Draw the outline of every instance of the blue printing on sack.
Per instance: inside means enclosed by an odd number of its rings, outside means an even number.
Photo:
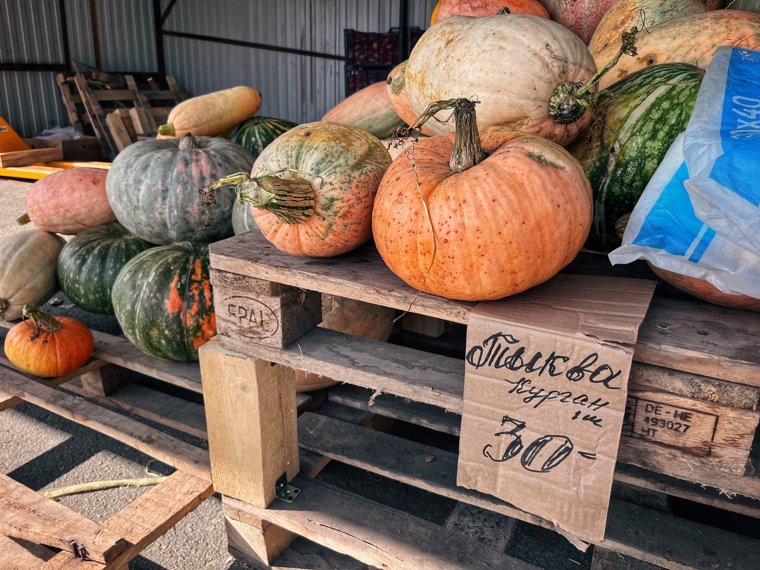
[[[723,103],[720,136],[724,154],[717,158],[710,173],[709,177],[755,206],[760,205],[760,184],[758,180],[757,162],[760,151],[760,145],[755,137],[760,136],[760,98],[756,98],[760,90],[760,52],[738,49],[733,49],[730,57]]]
[[[715,236],[715,232],[696,217],[688,193],[683,184],[690,177],[685,163],[683,163],[662,190],[657,200],[649,212],[640,230],[633,243],[642,246],[661,249],[673,255],[688,257],[689,262],[698,263]]]

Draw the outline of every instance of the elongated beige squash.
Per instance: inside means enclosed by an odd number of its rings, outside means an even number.
[[[255,114],[261,106],[261,94],[256,89],[246,86],[238,86],[227,89],[194,97],[182,102],[173,108],[170,113],[166,124],[160,126],[158,131],[159,137],[181,137],[188,132],[196,136],[214,136],[226,131]]]
[[[57,260],[64,244],[63,239],[56,235],[39,230],[31,230],[11,235],[0,240],[0,318],[10,322],[21,317],[23,306],[27,304],[37,305],[44,303],[57,289],[56,273]]]
[[[756,50],[760,48],[760,14],[734,10],[717,10],[704,13],[671,19],[642,31],[637,36],[636,41],[637,57],[623,57],[616,67],[600,81],[599,88],[603,89],[638,70],[648,66],[663,63],[679,62],[692,64],[704,69],[711,61],[717,48],[721,46],[733,46]],[[621,46],[619,41],[600,51],[595,57],[597,64],[602,64],[612,58]]]

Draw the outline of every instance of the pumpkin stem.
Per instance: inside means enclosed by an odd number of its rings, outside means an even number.
[[[0,318],[2,318],[7,310],[10,306],[10,302],[6,299],[2,298],[0,298]]]
[[[640,30],[635,26],[628,31],[621,34],[621,47],[615,57],[602,69],[584,83],[563,83],[556,88],[549,101],[549,115],[551,119],[560,124],[571,124],[581,119],[587,110],[592,96],[589,92],[618,62],[624,53],[633,56],[637,55],[637,50],[635,45],[636,35]]]
[[[510,9],[506,6],[505,6],[499,10],[496,14],[497,15],[507,15],[511,14],[511,13]]]
[[[270,211],[285,223],[294,224],[305,222],[314,215],[316,206],[316,194],[310,182],[298,176],[288,180],[274,175],[278,173],[269,173],[252,179],[247,173],[240,172],[223,178],[211,185],[200,190],[204,203],[213,203],[216,191],[225,186],[233,186],[240,202],[249,204],[260,209]]]
[[[172,137],[176,135],[175,129],[171,123],[167,123],[159,126],[157,130],[157,134],[164,136]]]
[[[23,215],[17,218],[16,222],[20,225],[24,225],[28,224],[32,221],[31,220],[28,213],[24,213]]]
[[[38,306],[29,304],[23,306],[22,313],[22,319],[31,319],[36,330],[30,338],[33,341],[39,337],[40,331],[49,332],[53,332],[61,329],[62,325],[55,317],[40,310]]]
[[[182,136],[178,146],[179,150],[192,150],[198,148],[194,136],[189,132]]]
[[[430,104],[422,115],[407,129],[401,129],[397,130],[396,136],[418,136],[419,128],[441,111],[452,109],[455,126],[455,134],[454,145],[452,149],[449,164],[453,172],[461,172],[468,169],[482,161],[486,157],[480,142],[476,119],[475,106],[477,102],[464,98],[438,101]]]

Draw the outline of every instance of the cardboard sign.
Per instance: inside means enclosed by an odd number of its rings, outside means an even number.
[[[458,485],[491,494],[520,508],[554,522],[558,529],[586,540],[599,540],[603,538],[617,452],[626,409],[628,379],[633,353],[631,348],[599,341],[574,330],[553,332],[510,321],[508,305],[483,303],[474,309],[468,326],[464,399],[457,480]]]

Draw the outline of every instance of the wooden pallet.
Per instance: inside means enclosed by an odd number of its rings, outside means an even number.
[[[337,259],[297,258],[283,254],[259,237],[249,233],[211,245],[211,260],[219,337],[201,351],[212,469],[217,490],[227,497],[228,517],[243,524],[252,558],[269,563],[284,535],[279,528],[314,539],[324,525],[344,531],[322,543],[369,564],[403,568],[394,555],[412,556],[419,548],[419,536],[408,530],[419,524],[384,510],[382,518],[354,518],[318,505],[345,504],[368,513],[377,507],[330,490],[306,481],[301,495],[290,507],[275,499],[276,480],[296,478],[299,468],[298,446],[408,484],[543,526],[550,524],[495,499],[455,487],[456,455],[426,464],[422,459],[431,455],[430,451],[313,416],[302,416],[297,428],[286,393],[292,389],[292,370],[270,368],[268,362],[322,374],[371,391],[351,398],[337,391],[342,403],[456,435],[461,411],[464,362],[460,357],[446,356],[415,348],[352,337],[317,328],[321,293],[361,300],[448,322],[450,326],[464,326],[473,304],[450,301],[411,290],[390,273],[373,249],[365,248]],[[730,509],[733,504],[757,517],[757,506],[752,500],[727,503],[716,493],[702,491],[702,485],[760,500],[760,481],[754,475],[749,459],[760,415],[757,410],[760,387],[760,324],[755,315],[717,308],[696,301],[657,296],[637,336],[629,339],[635,349],[627,416],[619,456],[618,481],[650,489],[666,488],[667,493]],[[656,564],[700,567],[709,557],[700,559],[687,539],[676,548],[668,542],[671,533],[689,522],[667,519],[659,539],[644,544],[626,529],[625,517],[638,520],[647,513],[624,514],[612,505],[606,539],[598,546]],[[689,435],[668,430],[666,418],[663,434],[645,430],[652,425],[644,419],[676,416],[690,423]],[[584,326],[615,328],[615,321],[603,312],[585,315]],[[376,530],[381,520],[395,520],[410,543]],[[742,544],[743,552],[759,553],[756,541],[734,543],[717,533],[720,544]],[[448,542],[454,539],[421,523],[421,533]],[[648,468],[653,471],[627,472],[624,464]],[[429,563],[438,566],[454,559],[443,555]],[[249,414],[244,422],[234,421],[245,409]],[[400,404],[405,399],[414,402],[413,410]],[[587,274],[587,258],[577,265]],[[315,501],[297,505],[307,494]],[[707,530],[694,527],[691,538]],[[398,459],[416,457],[414,462]]]
[[[100,525],[5,476],[0,476],[0,568],[73,568],[90,569],[101,568],[126,569],[128,561],[138,554],[212,494],[208,457],[205,451],[131,418],[111,410],[89,399],[77,398],[76,393],[95,395],[117,388],[119,369],[109,361],[122,362],[124,344],[117,338],[97,332],[98,356],[74,373],[43,382],[23,375],[14,370],[0,353],[0,411],[25,402],[97,431],[176,468],[174,473]],[[195,387],[197,376],[182,369],[168,373],[166,363],[152,363],[147,357],[130,364],[130,369],[161,375]],[[181,420],[172,412],[174,427],[182,429]],[[62,385],[69,389],[65,391],[54,388]],[[117,347],[118,355],[107,352]],[[139,403],[129,411],[138,411]]]
[[[107,157],[112,160],[120,150],[141,136],[151,136],[154,132],[157,121],[164,121],[171,107],[190,96],[178,85],[174,76],[168,75],[160,79],[168,87],[161,89],[155,77],[145,76],[144,81],[149,88],[141,88],[134,74],[118,75],[95,71],[85,74],[77,72],[73,75],[60,73],[55,77],[71,125],[81,132],[91,129],[100,142]]]

